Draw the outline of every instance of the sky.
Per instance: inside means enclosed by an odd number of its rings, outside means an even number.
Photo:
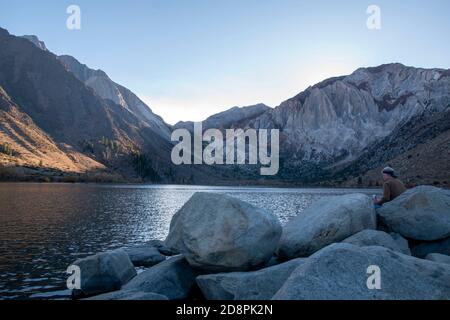
[[[48,49],[56,54],[70,54],[91,68],[104,70],[112,80],[125,86],[134,92],[169,123],[173,124],[181,120],[200,121],[213,114],[235,106],[244,106],[263,103],[273,107],[320,81],[330,77],[349,74],[358,68],[396,62],[417,67],[429,67],[450,68],[450,0],[404,0],[400,1],[362,0],[325,1],[321,0],[144,0],[39,0],[0,0],[0,26],[15,35],[34,34],[47,44]],[[81,8],[81,30],[70,30],[66,27],[67,7],[73,4]],[[373,4],[380,8],[380,29],[369,29],[367,8]]]

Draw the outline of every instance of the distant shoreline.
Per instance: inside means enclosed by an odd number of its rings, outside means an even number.
[[[63,181],[37,181],[29,180],[25,181],[13,180],[0,180],[0,184],[39,184],[46,185],[44,184],[89,185],[108,185],[139,186],[150,186],[154,187],[163,186],[193,187],[216,188],[225,188],[229,187],[242,188],[250,188],[261,189],[265,188],[270,189],[270,188],[283,189],[334,189],[351,190],[364,189],[378,191],[382,190],[382,186],[350,186],[316,185],[276,184],[234,184],[230,183],[216,184],[190,184],[168,183],[134,182],[100,182],[78,181],[71,182]],[[440,188],[449,189],[450,188],[443,186]]]
[[[289,188],[328,188],[351,189],[371,189],[378,190],[382,188],[382,181],[374,181],[359,183],[356,178],[349,179],[345,181],[323,181],[307,183],[278,179],[237,179],[225,178],[221,180],[212,178],[210,180],[200,179],[192,182],[172,181],[165,179],[158,181],[152,181],[136,177],[127,177],[112,171],[103,171],[87,172],[83,173],[58,171],[54,169],[47,168],[25,167],[0,167],[0,183],[69,183],[92,184],[121,184],[128,185],[132,184],[141,185],[169,185],[223,187],[246,187]],[[419,185],[429,185],[449,189],[450,185],[440,181],[435,182],[431,179],[424,178],[416,181],[403,181],[408,188],[412,188]]]

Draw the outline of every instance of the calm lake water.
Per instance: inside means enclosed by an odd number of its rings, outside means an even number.
[[[197,191],[217,192],[230,195],[267,209],[275,213],[283,224],[289,219],[299,214],[314,201],[324,197],[349,193],[361,192],[371,195],[375,190],[321,189],[297,189],[233,187],[171,186],[75,184],[0,183],[0,299],[27,299],[67,297],[69,293],[65,286],[66,277],[65,270],[74,260],[100,252],[124,246],[141,244],[152,239],[164,239],[168,232],[171,217]]]

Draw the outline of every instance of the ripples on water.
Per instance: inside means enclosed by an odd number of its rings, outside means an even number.
[[[168,232],[172,215],[197,191],[217,192],[230,195],[274,212],[283,223],[300,213],[314,201],[323,197],[358,192],[354,190],[336,189],[289,189],[267,188],[173,186],[67,184],[34,184],[0,183],[0,299],[48,298],[67,297],[69,291],[65,289],[66,274],[65,269],[76,259],[107,250],[128,245],[140,244],[152,239],[164,239]],[[374,190],[358,190],[370,194]]]

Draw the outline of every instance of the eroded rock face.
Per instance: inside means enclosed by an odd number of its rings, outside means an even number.
[[[392,230],[408,238],[429,241],[442,239],[450,236],[450,191],[437,188],[430,186],[420,186],[407,191],[392,201],[385,204],[381,208],[377,210],[380,220]]]
[[[364,230],[360,232],[342,241],[342,242],[362,247],[371,246],[381,246],[405,254],[410,255],[410,251],[405,240],[405,242],[400,242],[400,238],[395,239],[390,235],[384,232],[376,230]]]
[[[136,276],[136,271],[126,252],[120,248],[112,251],[101,253],[78,260],[72,264],[79,266],[80,269],[81,289],[73,291],[75,295],[90,295],[117,290],[135,276]]]
[[[387,300],[450,299],[450,266],[443,264],[411,257],[382,247],[359,247],[342,243],[328,246],[307,259],[307,261],[295,270],[276,294],[273,299],[284,300],[290,300],[317,299],[321,300],[338,299],[361,300],[383,299]],[[380,268],[381,289],[368,289],[367,282],[373,273],[367,274],[368,266],[376,266]]]
[[[278,265],[251,272],[237,272],[202,275],[196,278],[197,283],[205,297],[209,300],[269,300],[274,295],[287,279],[293,270],[303,263],[306,259],[302,258],[298,258]]]
[[[155,293],[165,296],[170,300],[186,299],[195,283],[195,279],[198,273],[192,269],[184,257],[180,255],[178,256],[172,257],[163,262],[160,263],[141,273],[124,286],[123,285],[123,290],[129,290],[148,293]]]
[[[436,69],[430,70],[409,67],[399,64],[388,64],[372,68],[360,68],[348,76],[331,78],[312,86],[294,97],[284,102],[278,107],[268,111],[244,125],[256,128],[279,128],[286,134],[283,146],[289,150],[289,161],[298,163],[299,159],[309,161],[335,161],[339,156],[349,158],[355,155],[360,155],[365,148],[378,140],[391,134],[399,124],[425,111],[443,111],[450,101],[448,89],[450,78],[444,75],[449,71]]]
[[[276,249],[281,233],[281,226],[277,217],[266,210],[258,208],[240,200],[222,194],[208,193],[196,193],[174,216],[171,223],[169,234],[165,242],[168,247],[173,248],[183,254],[192,267],[211,272],[244,271],[253,269],[263,265],[269,261]]]
[[[284,226],[282,236],[279,243],[278,254],[281,257],[290,259],[298,257],[305,257],[310,255],[324,247],[332,243],[341,241],[354,234],[366,229],[376,229],[376,214],[371,200],[368,196],[361,194],[350,194],[346,195],[333,197],[320,200],[307,209],[298,216],[294,218]]]

